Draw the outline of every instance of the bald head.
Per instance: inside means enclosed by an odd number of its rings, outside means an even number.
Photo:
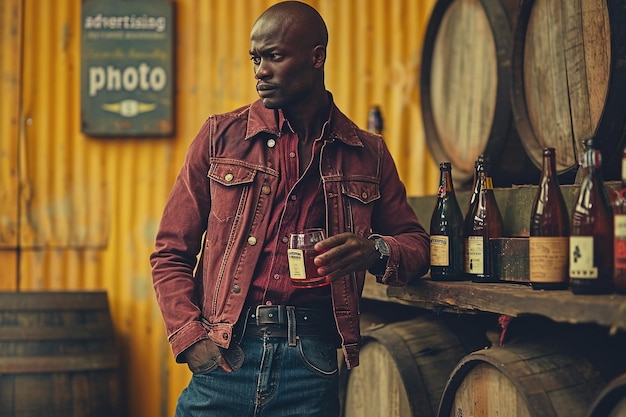
[[[255,22],[250,33],[251,47],[249,52],[254,66],[254,73],[257,80],[257,90],[266,108],[281,108],[292,116],[315,112],[320,108],[328,110],[329,101],[324,82],[324,69],[328,36],[326,25],[317,11],[307,4],[297,1],[287,1],[276,4],[265,11]]]
[[[328,42],[328,33],[326,25],[320,14],[312,7],[304,3],[297,1],[285,1],[274,5],[269,8],[259,17],[255,23],[255,28],[259,25],[280,26],[285,30],[289,30],[294,35],[309,46],[321,45],[326,49]]]

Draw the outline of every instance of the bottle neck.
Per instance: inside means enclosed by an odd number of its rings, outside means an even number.
[[[479,184],[479,189],[482,190],[486,190],[493,189],[493,185],[492,178],[489,173],[482,171],[483,172],[479,172],[478,180]]]
[[[601,154],[599,150],[593,149],[588,149],[585,153],[583,157],[582,165],[590,174],[600,167],[601,163]]]
[[[543,167],[542,176],[545,178],[552,178],[556,176],[556,163],[554,158],[554,154],[546,152],[543,156]]]
[[[438,194],[441,197],[445,197],[446,195],[454,192],[451,173],[450,169],[442,169],[441,171],[440,184]]]

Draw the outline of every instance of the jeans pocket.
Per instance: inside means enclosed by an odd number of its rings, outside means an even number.
[[[189,364],[189,368],[194,375],[202,375],[207,374],[213,371],[219,367],[219,362],[217,358],[212,358],[198,366],[190,366]]]
[[[298,344],[301,358],[307,367],[322,376],[326,376],[330,377],[335,375],[338,371],[338,365],[337,350],[334,343],[319,338],[311,337],[301,337]]]

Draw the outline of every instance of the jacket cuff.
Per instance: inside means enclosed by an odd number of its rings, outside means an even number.
[[[187,324],[174,333],[168,338],[176,361],[178,363],[185,363],[183,352],[192,345],[201,340],[209,338],[208,337],[207,331],[199,321],[194,321]]]

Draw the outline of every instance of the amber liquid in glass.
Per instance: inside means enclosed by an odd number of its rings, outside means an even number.
[[[315,244],[325,238],[324,229],[309,229],[299,232],[290,234],[289,241],[288,257],[290,274],[292,285],[299,288],[315,288],[331,284],[324,276],[320,276],[317,272],[318,267],[314,263],[314,258],[321,253],[314,249]]]
[[[580,188],[578,197],[572,211],[569,256],[569,266],[570,288],[574,294],[607,294],[613,292],[613,214],[600,171],[601,157],[600,152],[594,148],[593,139],[588,139],[585,143],[585,153],[583,159],[583,167],[586,171]]]
[[[492,257],[490,243],[490,239],[502,237],[504,229],[504,223],[495,198],[490,170],[490,161],[488,155],[481,155],[478,160],[475,196],[476,200],[470,206],[470,210],[465,220],[465,272],[472,281],[479,282],[498,282],[499,278],[494,273],[492,266]]]
[[[542,174],[537,193],[532,206],[530,224],[529,255],[530,281],[533,289],[566,289],[569,284],[568,258],[569,254],[569,218],[567,208],[557,178],[556,171],[555,148],[544,148],[543,153],[543,163]]]

